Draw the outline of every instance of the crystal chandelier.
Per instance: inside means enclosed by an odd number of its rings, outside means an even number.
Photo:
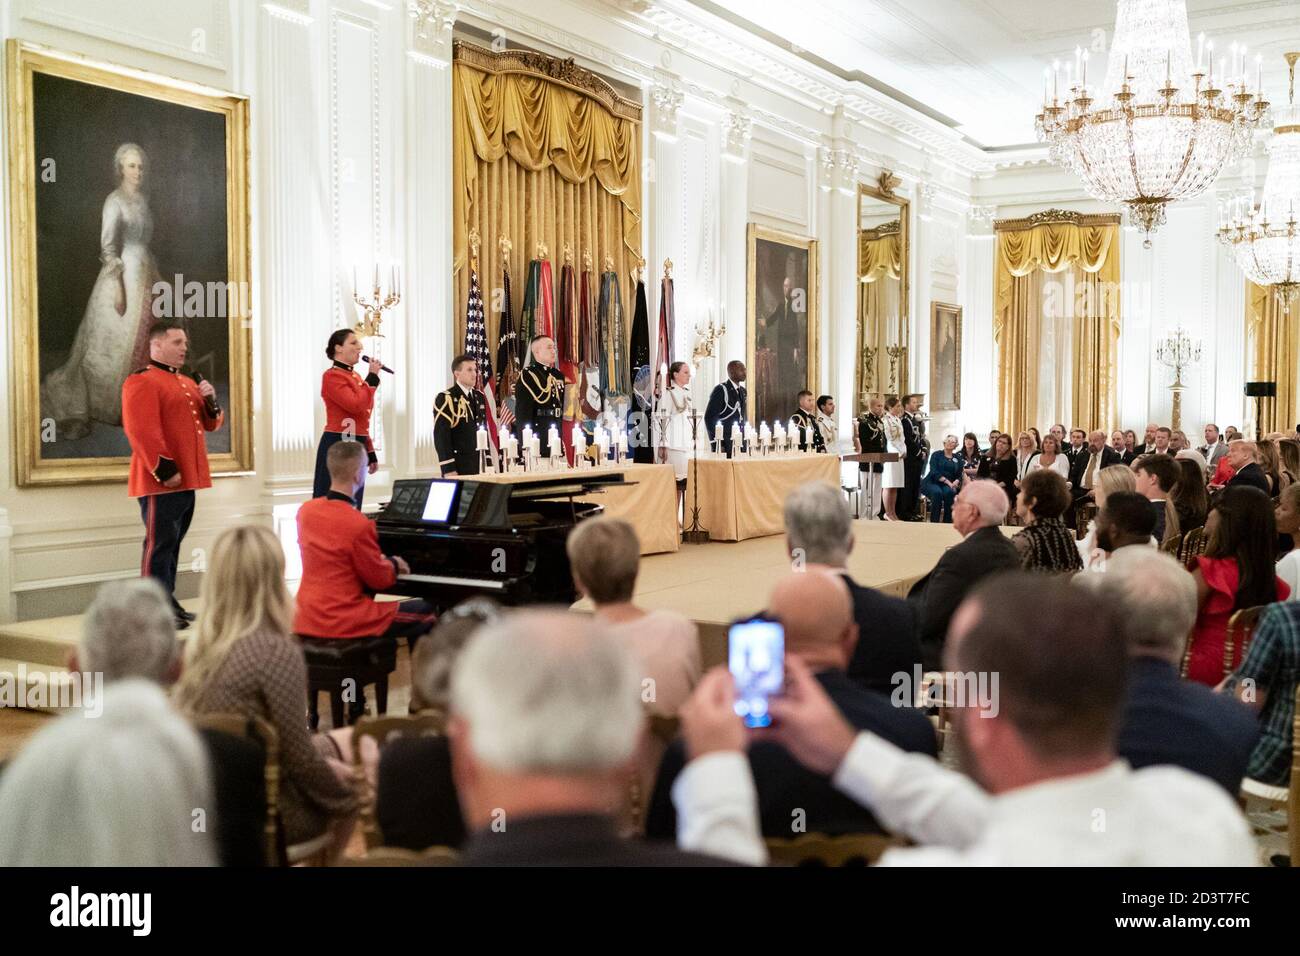
[[[1253,205],[1253,197],[1243,197],[1226,204],[1222,207],[1218,237],[1232,252],[1239,266],[1254,284],[1273,287],[1284,313],[1289,315],[1291,301],[1300,291],[1300,235],[1297,231],[1297,213],[1300,209],[1300,113],[1294,103],[1295,66],[1300,53],[1287,53],[1286,57],[1290,74],[1288,108],[1278,117],[1268,149],[1269,159],[1264,189],[1259,205]]]
[[[1221,59],[1216,74],[1212,45],[1199,38],[1196,63],[1193,69],[1185,0],[1118,0],[1115,29],[1104,84],[1099,88],[1087,83],[1087,52],[1076,50],[1076,65],[1062,88],[1059,64],[1054,65],[1045,84],[1043,108],[1035,120],[1039,140],[1049,143],[1051,160],[1076,172],[1090,195],[1104,201],[1121,203],[1129,210],[1129,221],[1142,229],[1148,249],[1153,231],[1165,222],[1167,203],[1197,196],[1210,186],[1227,164],[1244,154],[1268,105],[1258,90],[1252,95],[1247,84],[1244,48],[1233,47],[1231,62]]]

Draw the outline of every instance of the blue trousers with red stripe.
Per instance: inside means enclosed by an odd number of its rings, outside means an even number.
[[[169,595],[174,606],[179,606],[174,594],[181,543],[191,523],[195,506],[195,494],[193,490],[186,490],[139,497],[145,532],[141,571],[141,577],[155,577]]]

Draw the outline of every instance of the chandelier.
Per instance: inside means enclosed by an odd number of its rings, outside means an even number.
[[[1166,221],[1166,204],[1202,194],[1226,165],[1244,154],[1268,105],[1259,91],[1248,91],[1245,49],[1233,46],[1231,61],[1220,59],[1216,74],[1212,43],[1207,47],[1201,35],[1193,69],[1185,0],[1118,0],[1114,38],[1102,87],[1090,86],[1087,80],[1088,53],[1076,50],[1076,66],[1062,87],[1059,64],[1054,64],[1045,83],[1042,112],[1036,118],[1037,137],[1048,144],[1051,161],[1075,171],[1088,193],[1099,200],[1124,204],[1130,221],[1144,231],[1146,248],[1151,248],[1151,233]]]
[[[1300,290],[1300,237],[1297,233],[1297,213],[1300,209],[1300,114],[1294,103],[1295,65],[1300,53],[1287,53],[1286,57],[1290,75],[1287,110],[1278,118],[1268,148],[1268,170],[1260,202],[1256,207],[1251,196],[1239,198],[1224,205],[1221,211],[1218,237],[1232,252],[1239,266],[1254,284],[1273,287],[1284,313],[1289,315],[1291,301]]]

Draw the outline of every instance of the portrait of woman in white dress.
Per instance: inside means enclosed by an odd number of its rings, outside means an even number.
[[[887,447],[886,451],[900,455],[898,461],[888,462],[883,465],[882,480],[884,516],[886,520],[900,520],[896,514],[896,502],[898,491],[905,483],[903,460],[906,455],[905,437],[900,413],[902,409],[900,400],[894,396],[890,396],[885,403],[886,412],[883,421]]]
[[[143,148],[131,142],[119,145],[112,160],[119,185],[104,201],[101,216],[99,270],[67,360],[41,382],[41,415],[56,422],[58,438],[72,440],[86,436],[95,421],[114,426],[121,425],[121,392],[123,381],[133,370],[147,364],[147,331],[151,321],[152,289],[159,276],[149,244],[153,234],[153,221],[145,191],[147,157]]]

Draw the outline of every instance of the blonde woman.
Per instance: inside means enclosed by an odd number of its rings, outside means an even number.
[[[278,734],[281,769],[280,811],[287,844],[303,843],[331,830],[334,855],[341,851],[351,832],[357,801],[341,749],[327,736],[311,734],[307,728],[306,668],[301,649],[292,636],[293,602],[284,582],[285,565],[281,544],[269,528],[244,524],[225,530],[216,539],[201,590],[202,608],[194,636],[187,642],[184,671],[175,691],[177,706],[191,714],[232,713],[260,716],[273,724]]]
[[[889,396],[885,401],[885,413],[883,424],[888,452],[897,453],[900,457],[899,461],[884,463],[882,478],[884,519],[892,521],[902,520],[896,515],[896,505],[899,489],[903,487],[905,482],[903,460],[906,456],[905,438],[901,418],[901,401],[895,396]]]
[[[1020,432],[1017,438],[1017,446],[1015,454],[1016,464],[1016,486],[1019,487],[1020,483],[1028,473],[1032,464],[1039,454],[1038,446],[1032,434],[1028,429]]]
[[[1104,507],[1107,496],[1123,491],[1136,492],[1136,477],[1131,468],[1121,465],[1112,465],[1101,469],[1094,484],[1093,495],[1099,514]],[[1078,547],[1085,571],[1103,571],[1105,564],[1105,553],[1095,545],[1096,522],[1095,517],[1090,523],[1084,538],[1076,542]]]
[[[1279,496],[1292,479],[1288,476],[1284,475],[1277,441],[1267,438],[1256,443],[1257,453],[1257,462],[1266,475],[1270,488],[1270,496],[1275,498]]]

